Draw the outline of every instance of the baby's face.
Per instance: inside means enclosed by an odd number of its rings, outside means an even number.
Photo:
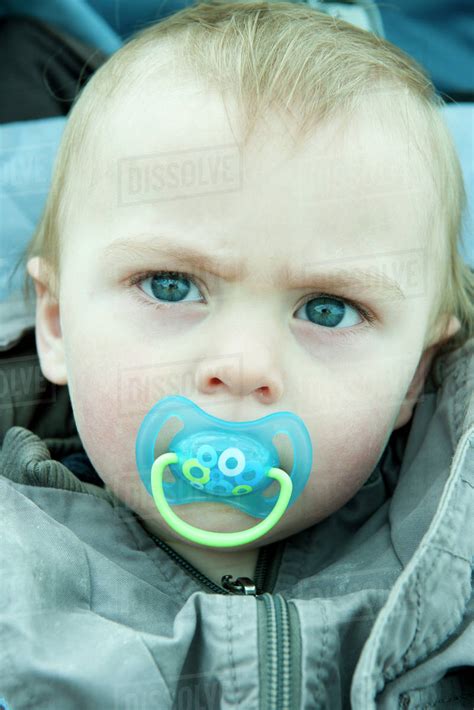
[[[59,384],[68,383],[78,430],[87,454],[106,485],[145,520],[148,527],[170,542],[181,539],[165,523],[142,484],[135,463],[135,441],[144,416],[163,396],[184,394],[211,415],[234,421],[250,420],[288,409],[303,418],[313,444],[312,473],[301,497],[261,542],[284,538],[323,519],[350,499],[373,471],[393,429],[407,422],[413,410],[404,400],[420,363],[431,301],[430,255],[426,247],[426,212],[429,208],[428,182],[416,177],[415,150],[409,152],[407,137],[385,128],[366,111],[345,130],[338,120],[319,127],[293,156],[285,124],[274,115],[239,156],[234,132],[219,97],[188,87],[137,92],[109,111],[88,174],[76,178],[75,202],[63,236],[65,249],[61,266],[60,329],[54,335],[56,356],[47,359],[39,315],[38,342],[44,374]],[[221,502],[188,504],[174,509],[185,521],[204,529],[231,533],[260,522]],[[159,190],[157,166],[175,164],[164,176],[166,189]],[[377,285],[361,274],[369,270],[379,279]],[[289,450],[283,447],[282,460],[289,464]],[[195,261],[188,249],[203,255]]]

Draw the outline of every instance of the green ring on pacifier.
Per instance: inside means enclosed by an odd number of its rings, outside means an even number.
[[[251,492],[254,489],[250,486],[245,484],[241,484],[241,485],[235,487],[232,491],[232,495],[242,495],[242,494]]]
[[[291,480],[287,473],[281,469],[273,467],[268,471],[267,476],[276,480],[280,483],[280,492],[277,501],[268,516],[261,522],[251,528],[242,531],[227,533],[208,531],[195,527],[184,521],[175,514],[166,500],[163,488],[163,472],[168,465],[178,462],[178,457],[175,453],[169,452],[158,457],[153,464],[151,471],[151,485],[153,498],[158,509],[165,521],[178,533],[189,540],[203,545],[215,547],[228,547],[240,545],[252,542],[261,537],[273,527],[280,519],[286,510],[292,493],[293,485]],[[202,479],[195,478],[195,482],[201,482]],[[198,467],[203,468],[199,463]]]
[[[199,462],[197,458],[189,459],[183,464],[182,469],[183,475],[189,480],[194,483],[198,483],[203,485],[207,483],[210,479],[210,469],[204,466]],[[192,474],[191,470],[195,468],[202,470],[202,476],[199,477]]]

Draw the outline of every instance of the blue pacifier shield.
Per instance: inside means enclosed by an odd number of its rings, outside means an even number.
[[[253,516],[264,518],[269,514],[278,498],[278,491],[275,496],[263,495],[275,480],[267,475],[271,468],[281,468],[278,452],[272,442],[273,437],[279,433],[286,434],[293,445],[293,466],[291,472],[287,472],[291,479],[293,488],[288,508],[294,503],[307,483],[312,465],[312,447],[309,434],[301,418],[290,412],[282,412],[271,414],[260,419],[243,422],[226,421],[208,414],[186,397],[176,395],[166,397],[157,402],[144,418],[137,435],[136,446],[136,460],[141,479],[151,496],[151,470],[156,458],[154,451],[158,436],[166,421],[172,417],[180,419],[185,426],[172,438],[167,450],[176,454],[179,461],[168,465],[176,481],[162,481],[167,503],[177,505],[194,502],[224,502]]]

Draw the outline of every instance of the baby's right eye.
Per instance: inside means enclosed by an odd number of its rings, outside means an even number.
[[[189,294],[193,287],[198,293],[198,288],[194,281],[190,275],[182,272],[166,271],[155,271],[135,276],[128,282],[130,286],[142,283],[147,286],[139,288],[152,299],[156,299],[165,303],[182,302]],[[160,304],[155,301],[149,304],[156,306]],[[202,298],[197,300],[202,303]]]

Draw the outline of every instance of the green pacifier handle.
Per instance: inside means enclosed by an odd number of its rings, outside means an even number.
[[[275,525],[285,512],[292,493],[293,485],[291,479],[286,472],[278,468],[271,468],[267,474],[270,478],[278,480],[280,484],[280,492],[278,500],[271,512],[262,522],[251,528],[241,531],[230,533],[222,533],[203,530],[193,526],[184,521],[175,514],[169,505],[165,497],[163,487],[163,471],[169,464],[178,462],[177,454],[169,452],[158,457],[153,464],[151,471],[151,485],[154,501],[159,511],[165,520],[174,530],[187,539],[204,545],[216,547],[227,547],[244,544],[254,541],[263,535]]]

